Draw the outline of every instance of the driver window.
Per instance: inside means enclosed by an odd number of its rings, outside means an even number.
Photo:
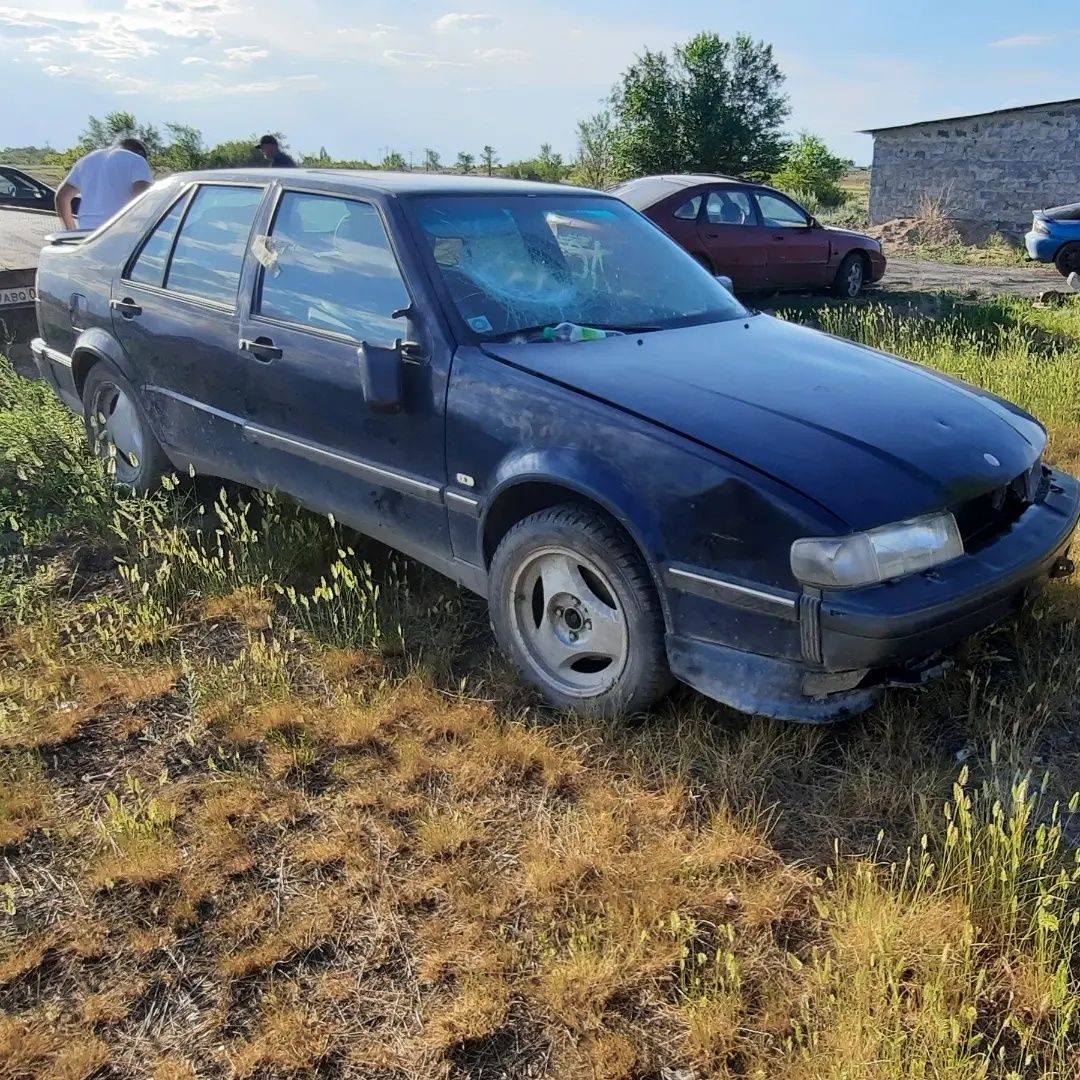
[[[406,336],[406,319],[391,316],[409,305],[409,297],[380,215],[372,204],[338,197],[288,191],[282,196],[269,237],[270,264],[262,270],[255,312],[265,317],[309,329],[331,331],[361,342],[387,347]]]
[[[748,194],[743,191],[716,190],[710,193],[706,206],[707,219],[711,225],[756,225],[755,215]]]
[[[805,228],[809,226],[809,218],[806,213],[789,201],[771,193],[761,192],[755,194],[764,226],[778,228]]]

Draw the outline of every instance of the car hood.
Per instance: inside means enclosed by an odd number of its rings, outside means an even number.
[[[1045,446],[1045,431],[1032,417],[1005,401],[904,360],[764,315],[724,323],[581,343],[490,344],[484,348],[492,356],[658,424],[742,462],[809,497],[855,529],[868,528],[958,504],[1002,485],[1031,467]]]

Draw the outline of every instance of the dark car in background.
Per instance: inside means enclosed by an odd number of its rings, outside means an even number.
[[[840,297],[855,298],[866,284],[881,280],[887,264],[879,242],[854,231],[823,226],[787,194],[767,186],[722,176],[674,175],[638,178],[622,185],[612,192],[650,218],[714,274],[729,277],[738,292],[829,289]]]
[[[452,176],[297,170],[204,172],[170,177],[85,239],[60,236],[40,254],[37,359],[41,374],[84,420],[90,441],[126,487],[147,491],[168,471],[189,469],[288,495],[418,559],[487,598],[496,637],[523,673],[554,705],[607,715],[647,708],[676,678],[737,709],[805,721],[827,721],[868,707],[889,684],[917,682],[943,667],[942,654],[962,638],[1018,610],[1051,577],[1071,572],[1067,554],[1080,510],[1077,483],[1043,463],[1046,432],[1034,418],[1005,401],[896,358],[749,310],[670,239],[617,197],[566,187]]]
[[[0,207],[8,207],[55,212],[56,208],[54,189],[21,169],[8,165],[0,165]]]

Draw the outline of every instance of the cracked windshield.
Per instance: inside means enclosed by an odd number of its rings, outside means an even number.
[[[742,318],[747,310],[720,284],[634,211],[613,199],[528,196],[493,199],[470,197],[420,199],[415,212],[424,240],[458,314],[471,330],[485,339],[524,340],[581,340],[609,333],[641,332]]]

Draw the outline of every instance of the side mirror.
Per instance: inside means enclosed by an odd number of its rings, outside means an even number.
[[[715,279],[726,289],[730,292],[733,292],[733,283],[731,277],[724,275],[715,275]]]
[[[816,229],[821,227],[820,223],[815,217],[811,215],[808,219],[808,229]]]
[[[402,370],[404,345],[398,340],[393,346],[387,347],[378,346],[365,342],[361,344],[358,351],[360,379],[365,400],[372,411],[382,413],[393,413],[401,410],[403,401],[403,385]]]

